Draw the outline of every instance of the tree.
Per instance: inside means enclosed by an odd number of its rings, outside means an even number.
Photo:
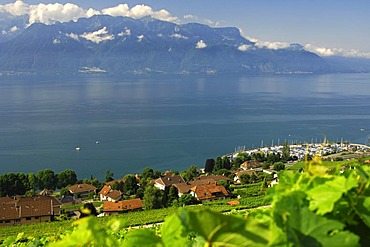
[[[69,189],[66,187],[65,188],[61,188],[59,192],[60,196],[63,196],[70,195]]]
[[[222,158],[221,157],[217,157],[215,162],[215,166],[214,167],[213,172],[215,172],[223,168]]]
[[[34,173],[30,173],[26,176],[28,177],[28,182],[30,189],[34,189],[34,190],[38,188],[38,181],[37,177]]]
[[[32,189],[27,191],[26,190],[25,197],[30,197],[28,198],[35,196],[36,194],[36,192]]]
[[[217,183],[217,185],[219,185],[223,186],[228,190],[230,186],[230,181],[226,180],[219,180]]]
[[[266,158],[264,153],[262,152],[256,152],[252,154],[252,158],[257,161],[259,162],[263,162],[266,161]]]
[[[69,185],[73,185],[76,184],[77,180],[77,176],[75,172],[75,171],[68,169],[64,171],[59,173],[56,175],[57,183],[57,188],[60,189],[65,187]]]
[[[168,192],[167,199],[167,205],[169,206],[174,204],[177,203],[179,197],[178,196],[178,191],[176,187],[172,186],[171,186]]]
[[[141,187],[140,186],[137,190],[136,194],[136,198],[138,198],[143,199],[145,190]]]
[[[39,189],[41,190],[46,189],[51,190],[55,190],[57,185],[57,180],[55,175],[53,171],[49,169],[44,169],[46,170],[41,170],[37,172],[38,188]]]
[[[222,159],[222,165],[224,169],[230,170],[231,168],[231,163],[228,157],[226,156],[225,155]]]
[[[180,206],[189,205],[193,205],[199,203],[197,199],[190,194],[184,194],[178,199],[178,203]]]
[[[286,140],[283,144],[282,152],[282,156],[281,159],[285,162],[289,161],[290,159],[290,147],[287,141]]]
[[[250,182],[250,175],[245,173],[246,174],[242,174],[239,178],[239,179],[242,185],[243,184],[249,184]]]
[[[278,162],[273,165],[273,169],[276,171],[280,171],[285,169],[285,164],[282,162]]]
[[[280,161],[280,159],[281,159],[279,154],[278,153],[274,153],[270,152],[272,153],[268,153],[267,158],[267,163],[270,164],[270,165]]]
[[[152,185],[147,185],[149,186],[146,186],[143,198],[144,209],[148,210],[152,209],[156,209],[161,208],[164,206],[163,199],[164,201],[164,191],[160,190]]]
[[[28,176],[22,173],[8,173],[6,174],[0,175],[0,196],[6,196],[23,195],[30,189],[28,180]]]
[[[149,179],[153,179],[153,175],[154,175],[153,169],[152,169],[148,167],[147,167],[143,169],[141,175],[141,179],[147,180],[149,177]]]
[[[108,170],[107,170],[105,174],[105,181],[108,182],[115,180],[114,179],[114,175],[112,171]]]
[[[123,189],[126,193],[131,195],[132,194],[136,194],[136,192],[138,188],[137,182],[135,176],[131,174],[129,174],[124,177],[124,179],[125,181],[123,185]]]
[[[205,172],[208,173],[212,173],[215,165],[215,160],[213,159],[207,159],[205,165]]]
[[[191,165],[193,166],[190,166],[188,170],[186,170],[183,174],[183,178],[187,181],[189,181],[198,176],[197,167],[195,165]]]

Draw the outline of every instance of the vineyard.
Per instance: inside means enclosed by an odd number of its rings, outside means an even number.
[[[326,167],[319,158],[315,158],[310,163],[306,164],[305,171],[301,173],[290,171],[285,171],[279,175],[280,183],[269,192],[272,199],[272,207],[264,209],[242,212],[233,211],[230,215],[224,215],[200,206],[159,210],[158,215],[162,212],[161,217],[166,217],[164,224],[150,229],[133,229],[127,228],[127,219],[123,216],[106,218],[102,221],[94,217],[87,217],[74,222],[72,227],[59,231],[60,235],[36,237],[23,234],[5,239],[2,245],[7,246],[41,246],[49,244],[53,246],[366,246],[370,241],[369,233],[370,229],[370,167],[366,165],[353,164],[342,172],[340,168],[334,169]],[[144,217],[143,215],[126,214],[131,218]],[[156,215],[155,211],[145,211],[141,213]],[[33,231],[42,231],[40,228]]]
[[[56,239],[67,231],[72,228],[73,220],[66,220],[62,221],[29,225],[21,225],[1,228],[0,235],[0,240],[12,236],[13,239],[17,237],[18,233],[23,233],[22,238],[34,237],[35,238],[47,237],[51,239]],[[166,208],[132,212],[106,217],[100,217],[96,219],[96,224],[100,225],[103,228],[110,224],[111,219],[115,219],[124,222],[125,227],[140,226],[156,223],[163,222],[167,216],[174,214],[178,211],[178,207],[169,207],[171,208]],[[255,185],[251,185],[240,189],[240,192],[248,196],[238,199],[241,204],[232,207],[227,204],[228,200],[220,200],[206,203],[202,205],[195,205],[186,207],[191,211],[198,211],[204,208],[207,208],[217,212],[226,212],[231,210],[248,209],[266,205],[265,196],[264,197],[265,190],[263,189],[262,194],[258,196],[251,196],[256,190],[260,191],[261,187],[259,183]],[[72,207],[76,209],[81,206],[75,206]],[[71,207],[66,208],[71,210]]]

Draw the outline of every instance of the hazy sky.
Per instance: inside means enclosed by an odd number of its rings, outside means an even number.
[[[143,0],[139,1],[135,0],[126,1],[119,0],[25,0],[22,2],[29,6],[41,7],[40,3],[61,3],[64,7],[66,3],[72,3],[87,11],[90,8],[100,12],[104,9],[115,7],[121,4],[127,4],[130,10],[137,5],[147,5],[155,13],[163,9],[168,11],[167,15],[179,22],[199,22],[214,26],[232,26],[240,28],[246,37],[255,38],[262,42],[300,43],[308,49],[324,55],[332,55],[337,54],[370,57],[370,0],[239,0]],[[0,7],[10,3],[15,3],[15,0],[0,0]],[[136,8],[135,13],[142,13],[143,8]],[[38,10],[47,8],[52,6],[48,5]],[[39,16],[44,17],[38,11]]]

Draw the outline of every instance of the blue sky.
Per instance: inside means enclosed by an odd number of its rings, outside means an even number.
[[[120,4],[127,4],[130,9],[139,4],[148,6],[155,12],[164,9],[168,11],[170,16],[181,22],[199,22],[215,26],[234,26],[240,28],[245,36],[257,39],[261,42],[282,45],[286,43],[300,43],[310,50],[326,55],[366,56],[370,58],[370,0],[364,0],[265,0],[150,0],[133,0],[129,1],[119,0],[55,0],[24,0],[23,3],[32,6],[37,6],[41,3],[72,3],[86,10],[90,8],[100,12],[104,9],[116,6]],[[15,2],[15,0],[0,0],[0,6]]]

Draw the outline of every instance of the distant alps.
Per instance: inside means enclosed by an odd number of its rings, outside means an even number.
[[[159,20],[148,17],[137,19],[126,17],[114,17],[106,15],[98,15],[88,18],[83,18],[73,21],[49,25],[35,23],[25,28],[27,19],[20,17],[9,19],[3,13],[0,17],[0,28],[7,31],[3,31],[0,36],[0,72],[8,71],[22,73],[33,73],[42,74],[59,73],[64,74],[87,73],[134,74],[187,74],[202,73],[206,74],[223,73],[243,73],[248,74],[271,73],[320,73],[343,72],[368,72],[370,68],[370,63],[367,59],[355,61],[342,58],[323,58],[314,53],[307,51],[300,44],[292,44],[288,47],[280,49],[271,49],[259,46],[255,43],[243,37],[238,29],[233,27],[215,28],[198,23],[178,24]]]

